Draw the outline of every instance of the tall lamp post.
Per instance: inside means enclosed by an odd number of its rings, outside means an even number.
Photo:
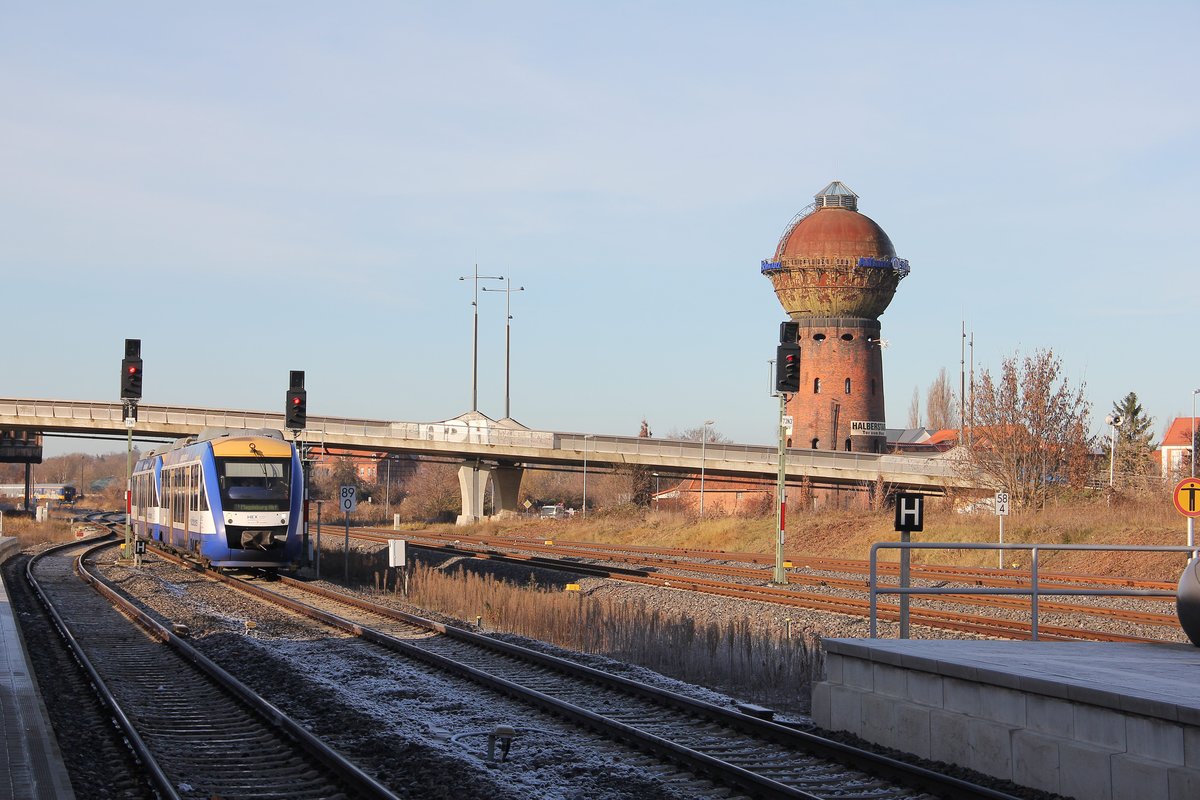
[[[591,433],[584,436],[583,481],[583,490],[582,513],[583,517],[586,518],[587,508],[587,467],[588,441],[594,437]]]
[[[708,427],[714,423],[714,420],[705,420],[702,427],[702,438],[701,442],[702,446],[701,455],[701,478],[699,504],[699,514],[702,519],[704,515],[704,500],[705,478],[705,448],[708,435]]]
[[[1110,490],[1114,485],[1115,454],[1116,447],[1115,440],[1115,430],[1122,425],[1124,421],[1120,414],[1110,414],[1106,416],[1105,421],[1110,427]]]
[[[515,291],[524,291],[524,286],[512,289],[510,279],[506,278],[506,289],[482,287],[482,291],[502,291],[506,293],[506,347],[505,370],[505,418],[511,418],[510,409],[510,366],[511,344],[511,324],[512,316],[510,310],[511,293]]]
[[[1194,478],[1196,474],[1195,467],[1196,417],[1196,395],[1200,392],[1200,388],[1192,391],[1191,439],[1189,443],[1189,449],[1191,453],[1191,462],[1190,477]]]
[[[1191,462],[1190,477],[1194,478],[1196,474],[1195,467],[1196,431],[1196,395],[1200,392],[1200,388],[1192,391],[1192,407],[1191,426],[1192,430],[1191,439],[1189,443],[1189,449],[1191,452]],[[1194,546],[1195,542],[1195,518],[1189,516],[1187,520],[1187,543],[1189,547]]]
[[[479,328],[478,317],[478,293],[480,280],[504,280],[503,276],[481,276],[478,272],[478,266],[476,263],[473,275],[459,277],[460,282],[472,278],[474,289],[472,305],[474,321],[472,358],[472,411],[478,411],[477,396],[478,352],[478,332]]]

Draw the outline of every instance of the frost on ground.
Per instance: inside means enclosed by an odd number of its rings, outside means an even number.
[[[324,739],[390,785],[420,787],[424,797],[538,798],[680,798],[689,796],[670,787],[671,773],[647,758],[484,689],[469,689],[417,664],[401,661],[361,641],[339,639],[334,649],[326,641],[273,640],[219,634],[205,648],[212,650],[253,647],[257,655],[252,687],[261,691],[273,684],[286,690],[274,701]],[[512,727],[518,733],[503,761],[499,739],[489,759],[489,735],[499,725]]]

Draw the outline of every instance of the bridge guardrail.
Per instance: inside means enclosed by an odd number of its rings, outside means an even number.
[[[509,447],[583,455],[585,451],[598,462],[623,463],[628,456],[677,459],[679,469],[697,470],[704,464],[717,471],[723,462],[730,470],[740,465],[774,473],[778,455],[775,446],[690,441],[541,431],[500,425],[490,420],[453,420],[425,423],[310,416],[301,441],[312,444],[326,444],[330,436],[443,444],[447,447]],[[790,448],[786,456],[790,471],[807,468],[821,471],[824,477],[843,475],[845,481],[906,476],[930,485],[970,485],[955,462],[946,459]],[[153,426],[172,426],[283,429],[283,414],[147,404],[139,406],[139,426],[143,435],[178,436],[168,430],[154,431]],[[103,425],[112,433],[125,433],[122,404],[47,400],[17,400],[0,398],[0,417],[30,418],[31,425],[47,418]]]

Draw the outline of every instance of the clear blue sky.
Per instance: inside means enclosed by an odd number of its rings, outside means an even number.
[[[0,396],[116,400],[124,338],[143,339],[145,402],[282,411],[289,369],[306,370],[310,414],[429,422],[456,416],[471,408],[471,288],[459,275],[505,275],[526,291],[512,294],[512,416],[531,428],[635,435],[644,417],[659,437],[715,419],[717,431],[739,442],[772,443],[778,405],[768,394],[768,371],[783,314],[759,267],[792,217],[830,180],[844,180],[914,268],[883,318],[888,425],[903,426],[915,387],[923,393],[944,366],[957,386],[963,318],[974,336],[976,369],[997,371],[1004,356],[1052,348],[1093,402],[1095,431],[1114,401],[1135,390],[1160,433],[1171,416],[1187,414],[1200,377],[1194,354],[1200,86],[1195,52],[1200,4],[1180,3],[863,2],[691,3],[289,3],[10,3],[0,15],[0,233],[6,365]],[[480,294],[479,410],[497,419],[504,413],[504,293]]]

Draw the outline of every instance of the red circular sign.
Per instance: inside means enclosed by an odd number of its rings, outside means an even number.
[[[1180,513],[1188,517],[1200,517],[1200,478],[1189,477],[1181,480],[1176,486],[1173,493],[1173,501],[1176,508]]]

